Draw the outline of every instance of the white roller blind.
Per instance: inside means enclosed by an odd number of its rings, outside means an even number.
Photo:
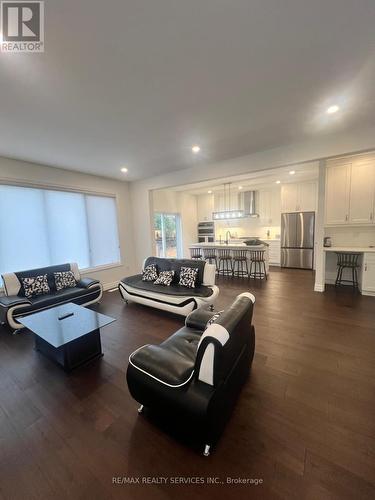
[[[0,185],[0,210],[2,214],[0,221],[0,273],[24,270],[67,262],[77,262],[81,269],[120,262],[120,258],[116,203],[115,198],[107,196],[96,196],[79,193],[22,187]]]
[[[119,243],[117,225],[116,207],[113,198],[104,197],[98,196],[86,195],[86,205],[87,211],[88,229],[90,244],[91,267],[102,265],[112,260],[116,262],[120,261]],[[97,227],[101,227],[99,232]]]

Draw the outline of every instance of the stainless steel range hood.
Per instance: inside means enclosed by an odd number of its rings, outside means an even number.
[[[236,207],[231,207],[230,183],[226,183],[224,186],[224,199],[225,209],[221,211],[213,212],[213,220],[221,220],[236,219],[254,217],[259,217],[259,216],[256,210],[256,191],[244,191],[238,194],[237,199]]]
[[[256,191],[246,191],[241,193],[240,194],[240,205],[243,210],[244,216],[245,217],[259,217],[259,214],[257,213],[256,200],[257,196],[256,195]]]

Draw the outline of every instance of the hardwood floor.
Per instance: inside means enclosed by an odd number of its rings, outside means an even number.
[[[163,432],[146,418],[137,414],[137,404],[129,395],[125,380],[128,355],[142,344],[161,341],[181,326],[183,319],[134,304],[126,306],[117,293],[105,293],[99,311],[118,318],[116,322],[102,330],[104,358],[95,364],[79,369],[69,375],[34,351],[32,335],[25,331],[13,336],[5,329],[0,329],[0,499],[108,499],[112,498],[151,499],[226,498],[367,499],[375,496],[375,299],[332,288],[323,294],[313,292],[312,272],[273,269],[267,282],[255,283],[239,279],[221,278],[218,308],[224,308],[239,292],[250,289],[258,299],[255,307],[256,351],[251,376],[240,397],[234,413],[214,453],[206,459]],[[217,477],[226,484],[226,477],[263,479],[262,485],[194,484],[169,484],[174,477],[182,477],[182,481],[197,477]],[[160,477],[168,478],[168,484],[113,484],[113,477]]]

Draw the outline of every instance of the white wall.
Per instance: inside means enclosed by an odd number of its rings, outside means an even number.
[[[138,267],[142,265],[142,260],[153,252],[151,225],[152,203],[150,199],[150,190],[158,189],[208,180],[218,179],[232,175],[244,174],[256,171],[268,170],[277,167],[289,165],[373,149],[375,148],[375,128],[326,136],[285,147],[281,147],[247,156],[213,164],[200,165],[147,179],[131,183],[130,190],[134,217],[133,222],[135,230],[135,253]]]
[[[104,194],[111,194],[116,196],[118,209],[119,237],[122,262],[120,266],[112,267],[89,273],[90,277],[99,279],[107,288],[114,285],[125,276],[134,273],[134,256],[132,218],[129,191],[129,186],[127,182],[112,180],[102,177],[85,174],[21,161],[8,159],[0,157],[0,182],[13,184],[53,187]]]
[[[191,194],[169,190],[157,190],[152,192],[152,197],[153,213],[157,212],[176,213],[180,214],[182,229],[182,243],[183,257],[190,257],[189,248],[190,244],[197,241],[197,224],[198,220],[197,213],[197,197]]]

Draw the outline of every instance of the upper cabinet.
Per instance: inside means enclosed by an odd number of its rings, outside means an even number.
[[[212,214],[214,210],[214,194],[205,194],[197,196],[197,208],[198,222],[212,221]]]
[[[316,211],[317,197],[317,184],[314,180],[310,182],[298,183],[283,184],[281,188],[281,213],[299,212]]]
[[[263,189],[258,192],[257,209],[261,223],[267,226],[280,226],[281,222],[280,194],[280,189]]]
[[[326,225],[341,225],[374,224],[375,182],[375,158],[368,157],[364,158],[357,157],[352,159],[328,161],[326,173],[325,221]]]

